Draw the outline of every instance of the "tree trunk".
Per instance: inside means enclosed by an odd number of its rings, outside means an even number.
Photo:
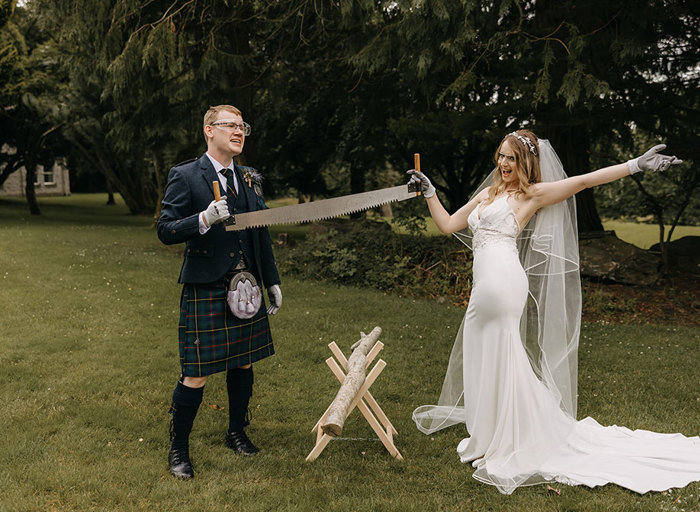
[[[590,142],[588,127],[585,123],[586,116],[585,112],[573,111],[566,112],[562,99],[556,97],[550,92],[550,103],[539,105],[537,115],[536,132],[538,136],[549,140],[559,157],[568,176],[582,175],[591,171],[589,158]],[[587,189],[575,195],[579,233],[602,233],[603,229],[602,223],[597,211],[592,189]],[[549,34],[564,20],[560,19],[556,0],[541,0],[536,3],[535,27],[542,34]],[[553,83],[560,83],[568,68],[568,59],[562,46],[556,43],[552,48],[556,59],[550,71]]]
[[[111,151],[104,139],[90,137],[90,133],[79,132],[82,138],[73,140],[74,146],[88,162],[92,163],[93,167],[102,173],[116,192],[120,194],[131,214],[150,214],[154,210],[146,205],[143,196],[143,182],[139,173],[131,173],[125,163],[119,157],[116,152]]]
[[[77,148],[85,157],[89,161],[94,162],[94,167],[103,173],[106,179],[115,190],[120,194],[131,214],[142,214],[148,211],[138,196],[140,190],[135,190],[137,186],[126,183],[120,179],[120,174],[129,179],[128,172],[122,172],[117,167],[121,164],[117,159],[108,157],[102,149],[91,143],[90,151],[82,145],[74,143]]]
[[[589,152],[590,142],[586,127],[582,125],[555,125],[544,121],[544,125],[537,128],[538,136],[549,140],[559,157],[568,176],[573,176],[585,174],[591,171],[590,166]],[[598,214],[592,189],[586,189],[576,195],[577,220],[579,233],[601,233],[603,229],[602,222]]]
[[[665,227],[663,219],[663,212],[658,210],[655,215],[657,222],[659,226],[659,244],[661,255],[661,272],[663,276],[667,276],[669,272],[669,263],[668,244],[664,235],[665,231]]]
[[[241,111],[245,120],[254,127],[257,114],[254,107],[254,96],[255,90],[253,86],[256,77],[248,62],[246,62],[250,59],[242,58],[243,64],[242,68],[235,75],[233,86],[235,93],[234,98],[236,107]],[[232,27],[235,43],[236,53],[241,56],[249,56],[252,52],[250,45],[250,39],[246,24],[239,23]],[[241,165],[248,165],[255,166],[257,153],[256,137],[251,137],[245,139],[245,148],[243,153],[236,158],[236,162]]]
[[[106,187],[108,195],[108,197],[106,205],[115,205],[114,192],[113,187],[110,180],[106,178]]]
[[[40,215],[41,213],[36,198],[35,183],[37,174],[36,171],[36,161],[32,158],[25,158],[26,166],[26,199],[31,215]]]
[[[18,170],[21,166],[21,162],[18,160],[14,160],[7,163],[5,167],[0,171],[0,187],[1,189],[6,180],[10,175]]]
[[[154,152],[152,156],[152,160],[157,188],[157,198],[154,215],[154,222],[157,222],[160,216],[161,212],[162,201],[164,196],[164,191],[166,183],[166,176],[162,173],[163,166],[158,154]]]

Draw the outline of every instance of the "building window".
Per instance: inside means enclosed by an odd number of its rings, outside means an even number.
[[[46,168],[43,171],[43,180],[44,184],[53,184],[55,183],[53,166]]]

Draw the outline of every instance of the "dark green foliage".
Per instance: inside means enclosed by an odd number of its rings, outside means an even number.
[[[276,253],[281,272],[305,278],[323,279],[342,284],[348,284],[418,296],[445,297],[461,302],[468,297],[470,287],[471,261],[471,252],[456,240],[448,237],[430,237],[395,234],[388,223],[365,219],[340,223],[325,233],[317,235],[309,235],[306,240],[291,248],[281,248]]]
[[[427,224],[425,218],[429,213],[426,201],[405,201],[392,205],[393,217],[394,222],[405,229],[412,235],[417,235],[426,230]]]
[[[60,128],[77,165],[102,174],[124,198],[132,212],[156,211],[169,166],[202,153],[201,117],[208,105],[226,103],[237,105],[254,128],[240,162],[256,166],[266,175],[268,196],[294,195],[307,199],[374,188],[394,171],[409,169],[413,152],[423,154],[423,165],[450,211],[461,206],[479,181],[493,168],[493,152],[504,134],[519,126],[532,127],[538,135],[551,139],[570,175],[593,170],[592,148],[615,145],[631,153],[635,129],[666,140],[683,159],[696,159],[697,78],[698,16],[693,4],[685,0],[660,2],[545,0],[536,2],[457,0],[434,2],[360,0],[354,2],[294,1],[144,0],[31,0],[15,10],[28,20],[20,34],[28,40],[42,33],[56,80],[46,80],[40,93],[61,107]],[[10,32],[4,31],[0,56],[2,94],[24,85],[22,70],[6,43]],[[579,194],[579,217],[582,229],[600,229],[592,193]]]
[[[368,74],[395,73],[406,82],[412,101],[402,106],[402,116],[390,124],[399,146],[403,143],[427,155],[425,166],[452,210],[462,205],[473,185],[492,167],[491,156],[499,140],[511,129],[525,125],[554,144],[570,176],[594,170],[588,155],[596,143],[619,143],[630,149],[633,129],[642,128],[669,141],[670,146],[690,148],[684,143],[696,117],[697,89],[690,83],[698,77],[695,54],[698,46],[698,12],[686,1],[637,3],[627,1],[605,2],[546,1],[530,2],[486,2],[447,0],[440,2],[393,2],[387,26],[353,62]],[[589,191],[577,196],[580,230],[602,229]]]
[[[697,193],[698,181],[697,177],[699,173],[693,167],[685,166],[670,173],[645,175],[641,183],[648,195],[644,194],[638,185],[632,180],[618,181],[596,191],[596,201],[602,216],[614,219],[630,219],[643,222],[658,224],[658,220],[655,216],[655,207],[649,196],[654,198],[663,211],[663,221],[666,226],[670,226],[678,215],[678,224],[693,226],[700,225],[700,197]],[[688,198],[687,208],[681,209]],[[689,198],[685,197],[688,192],[692,193]]]
[[[13,3],[2,2],[2,13],[4,18],[0,27],[0,114],[0,147],[5,146],[0,156],[0,187],[8,176],[23,166],[26,170],[25,194],[31,214],[40,214],[34,191],[37,166],[51,167],[56,159],[67,155],[65,141],[60,132],[66,109],[57,99],[64,87],[64,74],[58,63],[56,48],[51,43],[51,35],[39,22],[35,10],[12,9]]]
[[[664,173],[638,173],[630,179],[616,181],[594,191],[602,214],[609,218],[629,218],[637,221],[652,222],[659,226],[659,241],[662,260],[662,269],[665,274],[669,269],[669,243],[677,225],[700,225],[700,198],[697,193],[700,183],[700,175],[690,162],[685,162]],[[660,141],[650,134],[638,129],[632,136],[635,155],[639,155]],[[609,145],[601,144],[593,159],[600,160],[613,158],[624,160],[628,157],[622,147],[616,144]],[[695,150],[692,146],[674,145],[667,150],[683,158],[692,157]]]

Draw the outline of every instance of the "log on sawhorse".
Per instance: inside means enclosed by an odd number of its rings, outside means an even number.
[[[361,332],[361,339],[353,347],[353,351],[349,361],[334,341],[328,345],[334,357],[330,357],[325,361],[342,386],[336,397],[312,429],[316,436],[316,444],[305,460],[312,461],[318,457],[332,439],[341,434],[345,418],[357,407],[365,418],[389,453],[398,460],[404,460],[394,443],[394,437],[397,431],[372,395],[369,389],[387,365],[381,358],[365,376],[365,371],[383,348],[383,343],[377,340],[382,331],[378,326],[368,336]]]

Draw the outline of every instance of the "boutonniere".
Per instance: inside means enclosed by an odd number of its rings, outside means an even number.
[[[243,178],[247,183],[249,187],[253,187],[255,191],[257,196],[262,196],[262,188],[261,186],[263,178],[261,174],[251,168],[245,168],[243,174]]]

